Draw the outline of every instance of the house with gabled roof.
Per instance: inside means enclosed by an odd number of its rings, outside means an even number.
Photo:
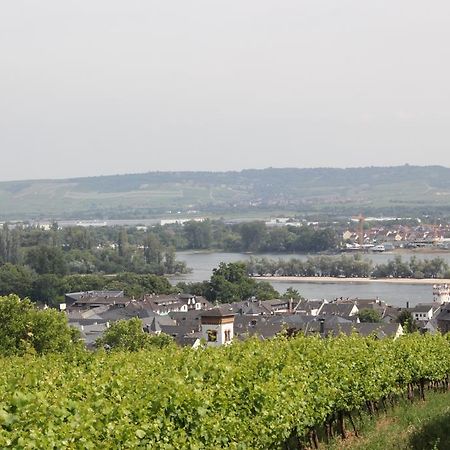
[[[320,315],[335,315],[343,317],[347,317],[356,316],[359,311],[358,307],[352,302],[344,303],[332,302],[330,303],[325,303],[322,307],[320,311]]]
[[[142,301],[143,302],[147,303],[154,313],[161,315],[165,315],[171,312],[186,312],[192,310],[197,310],[197,311],[210,309],[212,306],[204,297],[185,294],[178,294],[176,295],[146,295]]]
[[[415,321],[425,322],[431,320],[435,314],[439,309],[441,305],[436,303],[420,303],[409,309]]]
[[[404,334],[402,325],[398,323],[343,323],[335,326],[329,331],[328,335],[335,335],[344,334],[349,335],[353,333],[356,333],[366,337],[373,336],[378,339],[387,338],[391,338],[396,339]]]

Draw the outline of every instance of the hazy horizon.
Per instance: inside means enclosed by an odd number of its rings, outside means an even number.
[[[450,144],[449,122],[450,64],[445,56],[450,35],[450,3],[437,0],[425,4],[419,0],[369,3],[355,1],[307,0],[243,0],[239,2],[198,0],[193,2],[152,0],[92,0],[88,2],[45,0],[19,0],[3,4],[0,19],[0,54],[3,60],[0,75],[0,147],[1,151],[0,180],[54,179],[161,171],[224,171],[273,167],[353,167],[410,165],[444,165]]]
[[[69,177],[34,178],[26,178],[6,180],[0,180],[0,183],[27,181],[63,180],[68,179],[79,179],[101,177],[118,176],[139,175],[149,173],[181,173],[179,172],[192,173],[204,172],[211,173],[222,173],[239,172],[255,170],[263,170],[274,169],[287,170],[294,169],[292,170],[315,169],[340,169],[344,170],[349,169],[388,168],[395,168],[407,166],[414,167],[441,167],[446,169],[450,169],[450,166],[440,165],[419,165],[406,163],[401,165],[392,165],[384,166],[380,165],[364,166],[350,166],[346,167],[328,166],[304,167],[276,167],[272,166],[259,168],[251,167],[237,169],[223,170],[157,170],[141,172],[114,173],[106,174],[80,175]]]

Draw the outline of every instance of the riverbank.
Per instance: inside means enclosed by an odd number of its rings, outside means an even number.
[[[344,283],[350,284],[355,283],[378,283],[401,284],[422,285],[445,284],[450,284],[450,279],[443,279],[431,278],[422,279],[400,278],[371,278],[351,277],[347,278],[343,277],[313,277],[291,276],[256,276],[252,278],[263,281],[293,283],[297,282],[306,283],[324,284],[325,283],[329,284]]]

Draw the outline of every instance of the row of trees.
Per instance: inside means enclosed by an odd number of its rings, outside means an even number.
[[[339,243],[337,233],[329,228],[317,228],[306,225],[299,227],[290,226],[276,227],[267,227],[264,222],[256,221],[239,224],[224,224],[223,222],[206,220],[202,222],[191,221],[185,224],[182,229],[178,229],[185,241],[184,248],[189,249],[205,249],[216,248],[228,251],[251,252],[319,252],[337,250]]]
[[[66,292],[97,290],[123,290],[128,297],[140,298],[145,294],[151,293],[162,294],[172,293],[176,290],[165,277],[152,274],[121,273],[111,276],[98,274],[86,275],[67,275],[63,276],[55,274],[38,274],[29,268],[8,263],[0,267],[0,295],[16,294],[23,298],[27,297],[35,301],[55,306],[61,302]]]
[[[187,270],[185,264],[176,260],[175,246],[164,244],[155,234],[142,232],[138,240],[135,229],[132,234],[127,228],[106,227],[101,229],[76,227],[60,229],[55,225],[51,230],[46,231],[38,229],[25,229],[18,227],[11,230],[5,225],[0,232],[0,265],[7,263],[26,265],[39,274],[53,274],[62,275],[78,273],[82,274],[91,273],[115,273],[123,271],[138,273],[168,274],[181,273]]]
[[[409,261],[405,261],[399,256],[385,264],[374,265],[369,259],[365,259],[359,254],[349,256],[345,254],[337,257],[331,256],[323,256],[309,257],[305,260],[295,259],[285,260],[281,259],[277,260],[265,258],[252,258],[245,263],[248,274],[261,276],[268,275],[274,276],[335,277],[346,277],[405,278],[450,278],[450,269],[447,263],[441,258],[419,260],[413,256]]]
[[[176,260],[176,250],[187,249],[204,249],[215,248],[233,251],[270,252],[317,252],[336,249],[337,245],[336,234],[329,229],[316,229],[310,226],[270,228],[262,222],[253,222],[234,225],[227,225],[220,221],[207,220],[202,222],[191,221],[184,225],[156,226],[149,231],[140,228],[110,227],[93,228],[71,227],[60,229],[56,224],[49,230],[17,227],[10,229],[6,224],[0,231],[0,266],[8,263],[29,268],[41,275],[93,274],[98,273],[113,274],[121,272],[164,274],[182,273],[187,271],[186,264]]]
[[[213,302],[227,302],[248,299],[254,297],[262,300],[275,298],[279,298],[280,294],[267,282],[255,280],[248,275],[245,263],[222,263],[214,270],[210,280],[197,283],[180,283],[173,287],[166,277],[150,274],[122,273],[114,275],[91,274],[87,275],[73,275],[39,274],[26,267],[7,263],[0,267],[0,295],[16,294],[23,298],[27,297],[35,301],[55,306],[61,302],[66,292],[97,290],[123,290],[129,298],[141,299],[146,293],[165,294],[183,292],[203,296]],[[300,298],[300,294],[291,288],[286,295],[293,298]]]

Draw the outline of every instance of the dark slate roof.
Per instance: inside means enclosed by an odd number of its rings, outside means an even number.
[[[183,347],[191,347],[202,337],[201,334],[197,333],[193,333],[189,335],[182,335],[178,336],[175,338],[175,342],[179,345]]]
[[[440,305],[436,303],[420,303],[418,304],[409,310],[412,313],[425,313],[430,311],[430,309],[437,309]]]
[[[101,314],[108,310],[110,306],[108,305],[99,306],[92,308],[70,307],[66,310],[67,317],[68,315],[69,320],[78,319],[85,319],[94,318],[101,319]]]
[[[165,326],[174,326],[177,324],[174,320],[167,316],[153,316],[153,317],[142,319],[143,324],[149,332],[158,332],[162,331],[162,327]]]
[[[140,302],[133,302],[123,307],[111,307],[106,311],[100,314],[101,317],[111,321],[114,321],[124,319],[128,319],[136,317],[143,319],[145,318],[154,317],[155,313],[144,304]]]
[[[450,321],[450,305],[442,305],[440,309],[440,311],[435,318],[436,318],[437,321]]]
[[[324,304],[320,312],[321,315],[330,315],[349,316],[354,306],[355,306],[354,303],[327,303],[325,304]]]
[[[175,320],[176,324],[184,326],[189,326],[192,328],[199,327],[201,322],[201,315],[205,312],[201,310],[190,310],[185,312],[171,312],[168,316]]]
[[[109,321],[105,319],[69,319],[68,322],[70,326],[82,326],[80,325],[86,326],[100,324],[105,324]]]
[[[125,305],[133,301],[125,297],[90,296],[88,297],[81,297],[74,302],[73,305]]]
[[[201,317],[221,317],[234,316],[235,314],[233,311],[228,308],[220,307],[215,307],[213,309],[201,312]]]
[[[347,300],[357,305],[358,308],[373,308],[374,306],[385,307],[386,303],[382,301],[377,298],[373,299],[364,299],[356,297],[356,298],[351,299]],[[339,299],[338,302],[340,301]]]
[[[274,316],[268,317],[259,316],[255,317],[243,316],[236,316],[234,326],[234,333],[237,338],[242,339],[249,336],[255,336],[261,339],[267,339],[275,336],[286,328],[282,323],[273,322]]]
[[[95,341],[102,336],[103,333],[107,328],[106,324],[95,324],[91,325],[85,325],[76,327],[80,330],[81,337],[87,347],[92,348],[95,346]]]
[[[383,318],[389,316],[393,318],[398,318],[398,317],[402,311],[402,310],[403,309],[390,306],[388,306],[384,308],[382,315]]]
[[[270,300],[265,300],[261,302],[261,305],[266,308],[272,311],[274,310],[281,309],[285,309],[289,308],[289,300],[287,299],[274,299]],[[292,305],[292,309],[293,308],[295,307],[297,302],[295,300]]]
[[[319,310],[325,302],[322,300],[300,300],[293,308],[295,312],[311,314],[312,310]]]
[[[233,312],[237,314],[254,316],[261,315],[271,315],[271,310],[263,306],[261,301],[254,300],[245,301],[232,303],[222,305],[223,308],[228,309]]]
[[[380,339],[387,337],[395,337],[399,327],[399,324],[395,323],[361,323],[357,324],[340,324],[336,326],[331,329],[329,334],[337,335],[343,333],[348,335],[355,332],[363,336],[369,336],[373,335]]]
[[[173,336],[180,336],[189,335],[191,334],[199,331],[199,327],[194,328],[190,326],[168,325],[160,324],[160,331],[163,333]]]

